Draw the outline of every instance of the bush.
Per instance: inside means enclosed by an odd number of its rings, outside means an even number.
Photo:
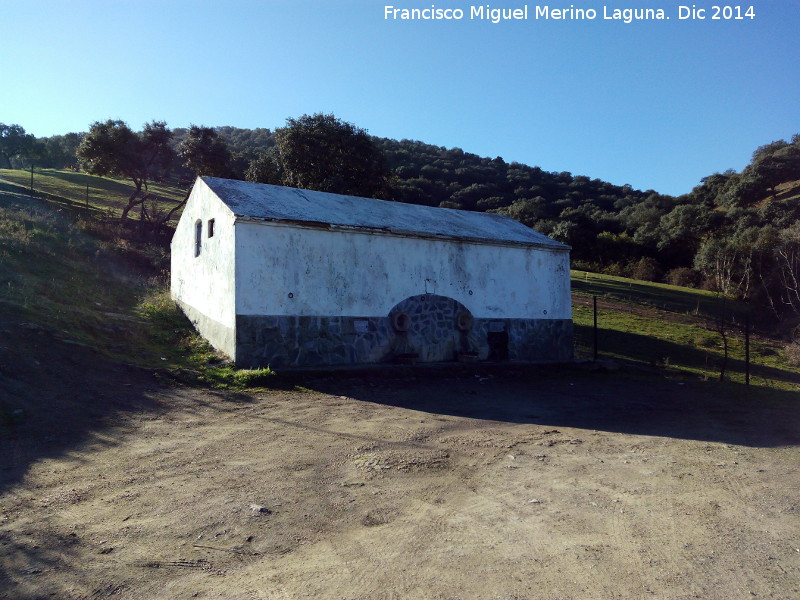
[[[657,261],[650,257],[642,257],[632,265],[631,272],[631,277],[635,279],[655,282],[660,281],[663,274],[663,271]]]
[[[716,292],[720,291],[718,288],[714,279],[709,277],[710,278],[704,278],[699,288],[705,291]]]
[[[602,272],[608,275],[620,277],[629,277],[629,270],[626,266],[619,262],[615,262],[603,268]]]
[[[691,287],[698,288],[702,283],[703,279],[702,274],[695,270],[687,267],[680,267],[668,271],[665,277],[665,281],[672,285],[686,287]]]
[[[602,272],[602,268],[600,264],[594,262],[583,260],[574,260],[571,267],[574,270],[587,272],[598,273]]]

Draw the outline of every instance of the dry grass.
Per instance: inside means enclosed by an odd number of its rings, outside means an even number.
[[[796,367],[800,367],[800,342],[794,342],[785,346],[785,352],[787,359],[787,363],[792,366]]]

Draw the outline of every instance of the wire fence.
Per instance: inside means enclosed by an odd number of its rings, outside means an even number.
[[[130,241],[153,242],[163,247],[168,245],[171,239],[174,217],[166,221],[158,221],[158,217],[168,212],[164,207],[164,199],[157,195],[148,201],[147,220],[144,212],[139,211],[139,218],[120,219],[120,206],[115,207],[107,198],[102,201],[103,189],[93,188],[87,183],[81,186],[79,197],[72,193],[61,190],[57,194],[47,191],[35,185],[32,171],[30,181],[23,184],[18,181],[0,180],[0,191],[27,197],[41,201],[59,212],[70,215],[74,219],[83,221],[97,234],[105,238],[123,238]],[[170,200],[172,206],[176,201]]]
[[[700,374],[708,378],[736,381],[749,385],[753,382],[772,386],[778,381],[800,383],[800,374],[795,370],[787,369],[778,356],[779,350],[774,341],[753,332],[749,314],[725,314],[724,310],[717,316],[674,313],[668,316],[651,310],[648,320],[643,320],[636,326],[631,323],[642,315],[626,315],[618,309],[607,308],[593,295],[590,304],[574,322],[574,355],[576,359],[591,360],[616,359],[664,369],[675,368]],[[661,314],[663,318],[659,319],[654,314]]]

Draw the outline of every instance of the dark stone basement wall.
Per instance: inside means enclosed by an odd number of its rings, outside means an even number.
[[[386,362],[434,362],[464,360],[507,360],[527,362],[560,362],[572,359],[572,322],[568,320],[538,319],[474,319],[470,331],[460,331],[457,325],[458,315],[468,310],[452,298],[428,294],[409,298],[396,305],[386,317],[319,316],[237,316],[236,329],[237,346],[236,361],[240,366],[253,367],[269,365],[274,368],[370,364]],[[401,312],[408,314],[408,331],[395,331],[395,315]]]

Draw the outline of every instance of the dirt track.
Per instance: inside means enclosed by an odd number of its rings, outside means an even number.
[[[717,385],[571,371],[479,378],[470,373],[407,376],[403,373],[308,380],[308,390],[242,394],[165,387],[139,372],[117,368],[111,390],[103,379],[69,379],[69,360],[57,368],[13,372],[7,380],[39,385],[46,399],[37,407],[27,400],[35,415],[0,432],[0,598],[58,598],[222,598],[235,599],[324,598],[800,598],[799,404],[795,395],[767,403],[719,396]]]

